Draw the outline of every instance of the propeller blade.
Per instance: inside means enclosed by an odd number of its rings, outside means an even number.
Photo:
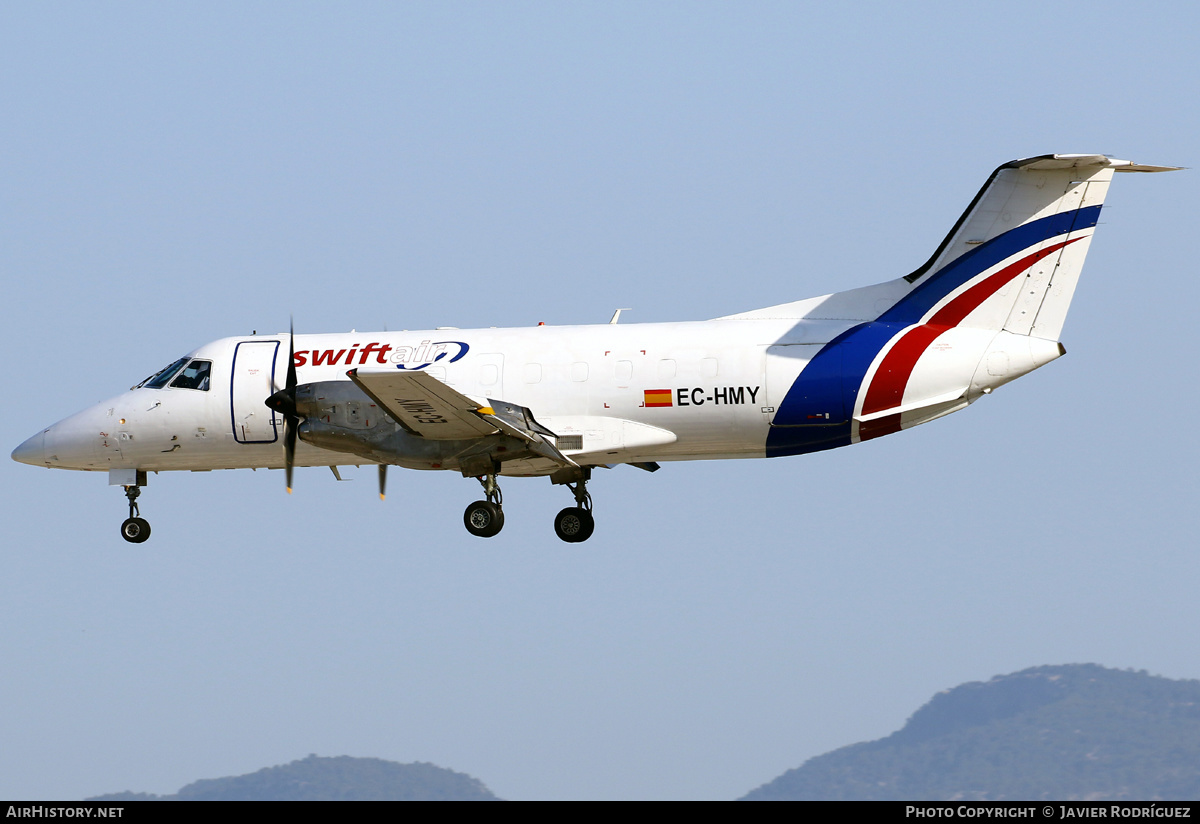
[[[380,464],[378,467],[379,489],[379,496],[381,501],[385,499],[386,482],[387,474],[387,464]]]
[[[293,484],[292,483],[293,475],[297,425],[291,417],[285,418],[285,461],[286,485],[288,494],[292,493]]]
[[[289,342],[288,365],[285,388],[288,390],[294,390],[297,385],[297,374],[295,365],[294,350],[294,319],[290,319],[289,324]]]
[[[291,494],[293,487],[292,483],[295,458],[295,452],[298,427],[301,421],[296,408],[296,389],[298,384],[297,371],[295,365],[294,334],[294,320],[289,321],[289,343],[286,379],[285,387],[277,391],[265,400],[265,406],[281,414],[284,418],[285,463],[287,492]]]
[[[299,421],[296,411],[296,397],[297,375],[294,354],[294,315],[289,320],[289,345],[285,391],[290,402],[290,407],[285,413],[285,461],[286,485],[288,494],[292,494],[296,439]]]

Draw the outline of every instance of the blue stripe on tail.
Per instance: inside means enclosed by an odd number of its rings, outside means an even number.
[[[864,377],[872,362],[889,341],[906,328],[918,322],[945,297],[983,272],[1011,256],[1054,237],[1095,226],[1102,208],[1098,205],[1045,217],[1008,231],[963,254],[927,278],[874,321],[855,326],[830,341],[809,362],[788,391],[769,428],[765,449],[767,457],[787,456],[830,449],[851,444],[851,418]],[[840,409],[843,420],[828,424],[810,424],[810,416],[823,414]]]

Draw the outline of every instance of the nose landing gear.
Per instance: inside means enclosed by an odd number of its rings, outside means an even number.
[[[129,517],[121,524],[121,535],[127,542],[136,543],[144,542],[150,537],[151,531],[149,523],[141,517],[136,500],[140,494],[140,485],[124,485],[126,496],[129,502]]]

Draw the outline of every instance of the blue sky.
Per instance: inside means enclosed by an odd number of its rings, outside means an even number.
[[[654,475],[623,467],[593,481],[598,528],[587,545],[562,545],[549,522],[570,496],[540,479],[505,483],[506,530],[487,542],[466,535],[460,514],[478,487],[449,473],[392,473],[386,503],[375,496],[374,470],[298,470],[296,495],[284,495],[282,472],[157,475],[140,499],[155,536],[139,547],[119,539],[125,499],[101,476],[2,464],[0,494],[10,537],[0,558],[0,657],[4,662],[0,797],[74,798],[121,789],[167,793],[194,779],[247,772],[314,753],[428,761],[475,775],[504,798],[733,798],[828,749],[888,734],[936,690],[1033,665],[1087,661],[1197,679],[1197,437],[1192,426],[1195,281],[1186,207],[1198,195],[1195,171],[1116,179],[1062,338],[1069,355],[945,420],[849,449],[792,459],[667,465]],[[1197,166],[1196,12],[1182,2],[1145,10],[1095,3],[836,7],[785,3],[5,4],[0,13],[0,255],[9,450],[43,426],[122,390],[190,349],[218,337],[286,329],[290,315],[302,331],[593,323],[629,306],[622,322],[699,319],[886,280],[922,264],[995,165],[1046,152],[1101,152],[1146,163]]]

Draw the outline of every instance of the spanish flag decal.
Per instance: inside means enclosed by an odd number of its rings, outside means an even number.
[[[644,407],[673,407],[672,391],[668,389],[661,389],[659,390],[644,390]]]

